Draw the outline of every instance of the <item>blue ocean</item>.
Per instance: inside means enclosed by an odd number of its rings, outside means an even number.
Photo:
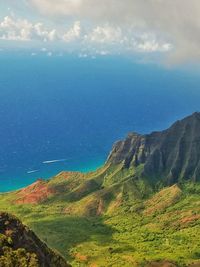
[[[169,68],[157,65],[136,63],[132,57],[110,56],[95,58],[79,58],[75,55],[68,55],[61,57],[55,56],[49,57],[42,55],[35,56],[15,54],[5,55],[1,53],[0,59],[0,193],[24,187],[39,178],[48,178],[64,170],[87,171],[94,170],[104,163],[114,142],[126,136],[128,132],[133,131],[144,133],[167,128],[172,122],[200,109],[200,77],[198,72],[191,72],[187,69],[175,67]]]

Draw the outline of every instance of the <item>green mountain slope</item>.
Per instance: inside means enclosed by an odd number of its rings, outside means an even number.
[[[69,266],[62,257],[47,247],[47,245],[41,241],[34,233],[25,226],[16,218],[6,213],[0,213],[0,266],[3,267],[56,267],[58,266],[63,267],[67,267]]]
[[[92,267],[107,266],[200,266],[200,183],[199,168],[200,156],[199,152],[200,128],[200,114],[196,113],[178,122],[167,130],[147,135],[130,134],[128,138],[115,144],[111,153],[105,165],[96,171],[86,174],[75,172],[63,172],[47,181],[39,180],[25,189],[10,193],[0,195],[0,210],[12,212],[30,226],[50,247],[55,248],[74,266],[88,266]]]

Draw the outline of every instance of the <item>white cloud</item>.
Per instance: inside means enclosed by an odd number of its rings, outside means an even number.
[[[99,55],[104,56],[111,54],[107,51],[103,50],[101,51],[97,51],[97,54],[101,54]]]
[[[133,27],[142,32],[153,32],[157,35],[162,35],[167,44],[163,46],[161,50],[169,49],[168,43],[172,43],[174,48],[171,53],[171,60],[175,62],[179,62],[193,59],[200,60],[200,52],[199,48],[200,36],[200,0],[117,0],[103,0],[99,1],[95,0],[31,0],[32,4],[43,14],[45,14],[59,17],[62,16],[65,18],[70,16],[80,20],[89,20],[93,23],[100,25],[107,23],[110,24],[115,25],[115,27]],[[152,51],[157,50],[156,40],[155,43],[151,42],[152,43],[147,42],[140,46],[141,50]]]
[[[62,38],[65,42],[69,42],[73,41],[77,39],[81,36],[81,25],[80,21],[76,21],[71,29],[70,29],[65,33],[63,34]]]
[[[91,32],[84,36],[84,41],[90,43],[103,47],[105,49],[108,45],[111,50],[115,47],[120,49],[120,51],[144,52],[148,53],[159,52],[168,52],[173,49],[170,43],[166,42],[161,38],[152,33],[142,32],[137,32],[134,28],[130,29],[110,26],[109,24],[102,26],[98,26],[91,30]]]
[[[47,55],[49,57],[50,57],[54,54],[52,52],[48,52]]]
[[[55,29],[49,30],[45,29],[44,25],[42,23],[38,23],[32,26],[34,27],[32,29],[37,39],[38,36],[38,38],[43,40],[44,41],[52,41],[56,40],[57,34],[57,33]]]
[[[145,33],[138,36],[137,34],[134,38],[133,36],[132,44],[132,48],[137,51],[140,52],[167,52],[171,50],[172,50],[172,45],[169,43],[163,41],[162,39],[160,40],[153,34],[147,33]]]
[[[121,28],[117,27],[117,28],[112,27],[108,25],[104,26],[98,26],[92,30],[92,32],[85,36],[85,39],[91,41],[91,42],[104,43],[113,43],[121,41],[122,37],[122,33]]]
[[[165,51],[169,51],[171,47],[170,44],[167,44],[161,45],[157,42],[155,41],[157,40],[153,40],[151,41],[146,41],[137,45],[137,49],[140,51],[149,52],[161,51],[159,52]]]
[[[75,13],[79,10],[82,5],[82,0],[57,0],[56,2],[53,0],[32,0],[33,4],[37,7],[44,13],[57,14],[57,13],[65,15],[70,15]]]
[[[71,45],[72,49],[80,49],[79,53],[85,49],[85,52],[80,54],[82,56],[86,54],[91,56],[94,55],[99,55],[104,56],[112,53],[131,52],[166,52],[171,49],[171,45],[152,33],[140,32],[133,27],[116,26],[108,23],[101,25],[102,24],[92,25],[84,25],[84,23],[76,20],[67,31],[65,27],[61,27],[54,25],[56,27],[50,28],[43,23],[39,22],[34,23],[24,19],[18,18],[14,16],[6,16],[0,23],[0,39],[14,41],[35,41],[46,42],[45,46],[52,42],[56,42],[62,44],[62,47],[66,47]],[[43,52],[48,52],[48,49],[42,47]],[[77,45],[73,46],[76,41]]]
[[[32,24],[26,20],[18,19],[19,20],[14,20],[12,17],[6,16],[0,24],[0,39],[9,40],[17,40],[26,41],[30,40],[31,36],[31,34]]]
[[[10,16],[6,16],[0,23],[0,39],[6,40],[21,41],[29,41],[35,39],[35,40],[50,41],[54,41],[56,38],[56,30],[54,29],[49,30],[45,28],[43,24],[42,23],[38,23],[34,24],[28,21],[28,20],[17,18]]]
[[[46,52],[47,50],[48,49],[44,47],[42,48],[41,49],[42,52]]]
[[[88,54],[84,53],[80,53],[79,56],[79,58],[87,58],[88,56]]]

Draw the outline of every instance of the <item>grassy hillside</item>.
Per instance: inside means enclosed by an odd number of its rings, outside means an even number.
[[[63,172],[47,182],[41,180],[23,190],[7,194],[0,195],[0,210],[10,212],[18,216],[23,222],[27,224],[51,247],[57,250],[74,266],[88,266],[92,267],[119,266],[186,266],[200,262],[200,184],[188,183],[155,190],[146,179],[138,179],[142,166],[136,169],[124,169],[120,164],[114,167],[106,165],[104,167],[92,173],[87,174]]]

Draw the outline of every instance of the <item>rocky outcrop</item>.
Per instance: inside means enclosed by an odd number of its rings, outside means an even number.
[[[115,144],[111,153],[108,158],[107,163],[112,165],[123,164],[124,168],[137,167],[143,164],[143,170],[142,175],[147,177],[155,182],[162,180],[165,184],[170,185],[179,182],[183,180],[200,181],[200,113],[195,113],[180,121],[178,121],[165,131],[150,133],[152,134],[142,135],[135,133],[131,133],[124,141],[120,141]]]
[[[25,226],[15,217],[6,213],[0,213],[0,266],[4,267],[5,266],[17,267],[18,266],[44,267],[70,267],[61,256],[53,251],[34,234],[35,233]]]

